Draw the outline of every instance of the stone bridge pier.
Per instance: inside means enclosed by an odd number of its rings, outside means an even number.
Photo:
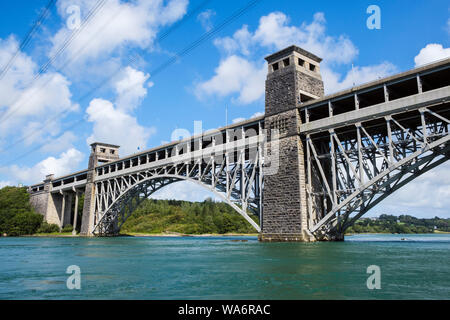
[[[265,58],[268,63],[268,72],[265,89],[265,128],[278,130],[280,136],[275,138],[279,152],[279,163],[277,172],[264,175],[263,204],[264,212],[262,230],[259,237],[261,241],[314,241],[314,237],[309,231],[311,221],[315,217],[308,217],[306,197],[306,182],[304,142],[301,138],[300,133],[301,118],[298,109],[302,103],[323,97],[324,89],[320,71],[320,63],[322,59],[307,51],[296,46],[292,46]],[[269,150],[273,148],[271,140],[267,146]]]

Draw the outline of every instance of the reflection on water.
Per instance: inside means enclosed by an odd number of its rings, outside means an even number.
[[[325,243],[259,243],[255,237],[196,237],[168,238],[131,237],[109,238],[0,238],[0,299],[373,299],[450,299],[450,274],[448,267],[450,260],[450,235],[445,234],[417,235],[387,235],[357,235],[347,237],[345,242]],[[67,290],[66,285],[67,276],[66,270],[69,265],[77,265],[81,268],[82,290]],[[366,286],[367,275],[366,270],[369,265],[378,265],[381,269],[382,290],[368,290]]]

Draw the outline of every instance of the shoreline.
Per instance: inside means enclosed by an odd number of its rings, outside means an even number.
[[[118,236],[142,237],[217,237],[238,236],[253,236],[257,237],[258,235],[257,233],[247,234],[232,233],[222,234],[192,234],[170,233],[159,233],[155,234],[149,233],[131,233],[127,234],[122,234]]]
[[[154,238],[163,237],[175,237],[173,238],[182,237],[204,238],[213,237],[258,237],[258,233],[251,233],[241,234],[237,233],[217,234],[185,234],[173,232],[166,233],[128,233],[120,234],[116,237],[156,237]],[[78,235],[80,234],[73,235],[70,233],[50,233],[48,234],[36,234],[30,235],[14,236],[17,237],[22,237],[29,238],[36,237],[41,238],[45,237],[52,238],[90,238],[88,237]],[[352,233],[343,235],[346,237],[349,237],[357,235],[400,235],[397,233]],[[432,233],[419,233],[401,234],[404,235],[415,235],[446,234],[450,234],[450,232],[439,231]],[[1,236],[0,238],[14,237],[12,236]]]
[[[257,233],[251,234],[228,233],[226,234],[192,234],[170,233],[123,233],[125,234],[120,234],[116,237],[175,237],[196,237],[200,238],[215,237],[257,237],[258,235]],[[74,235],[70,233],[62,233],[64,234],[57,233],[52,234],[39,234],[16,236],[8,236],[4,237],[4,236],[0,237],[0,238],[17,237],[31,238],[35,237],[40,238],[46,237],[51,238],[90,238],[88,237],[82,236],[78,234]]]

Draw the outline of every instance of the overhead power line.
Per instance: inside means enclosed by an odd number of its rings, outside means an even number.
[[[30,132],[19,139],[10,144],[6,148],[0,149],[0,154],[12,148],[16,145],[23,142],[34,134],[40,131],[50,123],[56,120],[57,118],[65,116],[70,110],[63,110],[45,121],[42,126]],[[173,32],[181,26],[185,22],[193,16],[197,14],[208,3],[212,0],[205,0],[200,4],[196,7],[181,20],[174,25],[156,39],[155,42],[156,44],[166,38],[169,34]],[[119,67],[108,76],[105,81],[101,82],[90,90],[79,99],[79,101],[82,101],[88,97],[93,93],[100,89],[108,83],[110,79],[117,75],[122,69],[122,67]],[[127,59],[129,64],[133,63],[137,58],[136,56],[131,56]],[[77,122],[78,123],[84,119],[80,118]],[[72,125],[70,128],[66,129],[66,131],[74,127]],[[112,21],[111,18],[107,20]],[[40,145],[44,145],[44,143]]]
[[[217,26],[204,34],[180,51],[174,56],[150,72],[152,78],[177,61],[179,58],[188,54],[202,43],[212,37],[235,20],[243,15],[251,9],[262,0],[252,0],[228,17]],[[39,128],[11,144],[0,151],[2,153],[10,149],[16,145],[22,142],[32,135],[38,132],[44,128],[50,123],[69,112],[69,110],[65,110],[50,118]],[[103,82],[82,96],[78,101],[82,101],[101,88],[109,82],[109,81],[117,72],[115,71]],[[54,138],[58,139],[60,137],[68,131],[76,127],[80,123],[84,120],[83,116],[73,123],[62,132]],[[40,149],[46,143],[42,143],[37,147],[21,156],[15,159],[20,159],[29,154]],[[131,57],[130,60],[134,61],[137,57]],[[131,87],[124,91],[129,91],[133,89],[133,87]],[[16,161],[14,160],[10,160],[7,164]],[[172,31],[177,28],[176,26]]]
[[[10,59],[5,66],[0,72],[0,80],[2,80],[13,64],[19,53],[23,51],[27,46],[41,25],[42,25],[49,15],[54,4],[55,4],[56,0],[50,0],[42,11],[39,17],[34,23],[20,44],[18,48],[14,54]]]
[[[66,49],[81,32],[89,23],[92,19],[105,4],[107,0],[99,0],[97,3],[90,11],[79,28],[73,30],[63,43],[58,49],[56,53],[52,55],[46,63],[42,65],[38,72],[33,79],[27,86],[23,91],[19,98],[9,105],[13,106],[20,101],[22,97],[26,94],[28,89],[33,88],[33,86],[41,77],[48,69],[53,63]],[[7,120],[13,116],[17,112],[21,109],[22,104],[12,109],[7,110],[0,119],[2,122]],[[50,78],[44,86],[52,80]],[[35,91],[37,90],[35,87]]]

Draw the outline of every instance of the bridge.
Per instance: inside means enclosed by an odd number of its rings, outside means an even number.
[[[31,205],[50,223],[56,223],[62,227],[68,224],[81,225],[80,234],[87,236],[106,236],[118,234],[122,225],[142,201],[157,191],[179,181],[191,181],[212,192],[232,207],[255,228],[261,241],[310,241],[343,240],[345,230],[359,218],[391,194],[417,177],[450,159],[449,127],[450,123],[450,59],[444,60],[330,95],[324,96],[319,57],[294,45],[266,57],[268,64],[265,99],[265,115],[221,128],[205,132],[136,154],[119,158],[119,146],[102,143],[92,143],[88,169],[61,177],[47,176],[43,182],[29,187]],[[83,212],[77,212],[80,194],[84,194]]]

